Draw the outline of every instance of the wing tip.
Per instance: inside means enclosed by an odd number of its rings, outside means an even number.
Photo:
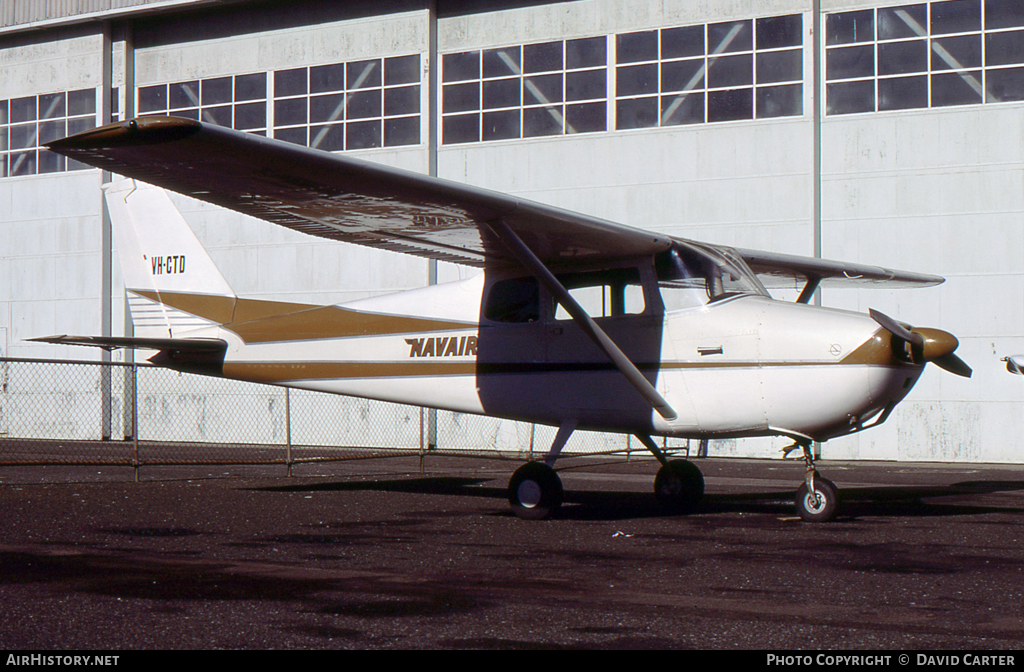
[[[204,127],[199,121],[177,117],[163,116],[140,117],[126,121],[109,124],[47,143],[46,147],[55,152],[65,154],[72,154],[78,151],[115,147],[136,146],[158,144],[186,138],[198,132]]]

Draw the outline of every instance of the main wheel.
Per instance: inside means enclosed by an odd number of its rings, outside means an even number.
[[[681,513],[688,513],[695,510],[702,498],[704,491],[704,479],[699,469],[691,462],[684,460],[672,460],[661,467],[657,473],[654,484],[655,495],[659,505],[670,511]]]
[[[541,462],[529,462],[515,471],[508,484],[508,497],[512,510],[518,517],[533,520],[545,519],[555,513],[561,506],[563,499],[563,490],[561,481],[554,469]]]
[[[834,483],[821,476],[815,476],[814,481],[815,493],[811,493],[806,482],[801,485],[795,496],[795,503],[798,514],[804,520],[810,522],[826,522],[832,520],[837,513],[838,497],[838,490]]]

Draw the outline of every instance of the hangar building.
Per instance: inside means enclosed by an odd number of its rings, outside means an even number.
[[[884,426],[825,444],[825,458],[1024,462],[1024,381],[1007,373],[1000,358],[1024,352],[1024,0],[722,0],[420,0],[321,2],[169,0],[3,0],[0,4],[0,356],[77,358],[97,355],[23,340],[48,334],[129,334],[123,287],[101,200],[102,174],[42,149],[51,139],[138,114],[186,116],[502,191],[673,235],[742,247],[860,262],[945,276],[947,283],[927,290],[822,290],[821,304],[866,311],[870,306],[915,325],[942,327],[960,337],[959,355],[975,369],[969,381],[931,367]],[[335,303],[465,276],[472,270],[324,241],[176,196],[176,202],[239,295],[311,303]],[[719,446],[723,453],[771,455],[781,442],[749,441]]]

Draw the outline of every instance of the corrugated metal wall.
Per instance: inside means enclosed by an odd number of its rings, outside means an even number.
[[[141,8],[147,5],[188,4],[200,4],[209,0],[181,0],[177,3],[170,3],[166,0],[0,0],[0,29],[41,22],[65,19],[73,20],[74,17],[82,15],[95,15],[99,13]]]

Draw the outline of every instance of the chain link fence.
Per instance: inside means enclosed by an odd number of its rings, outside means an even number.
[[[0,358],[0,465],[120,465],[124,466],[204,464],[293,464],[308,462],[412,454],[458,454],[524,459],[545,454],[558,431],[554,427],[315,392],[183,373],[143,364]],[[637,440],[623,435],[575,431],[562,454],[587,455],[645,452]],[[669,450],[689,450],[689,442],[676,440],[664,443]]]

